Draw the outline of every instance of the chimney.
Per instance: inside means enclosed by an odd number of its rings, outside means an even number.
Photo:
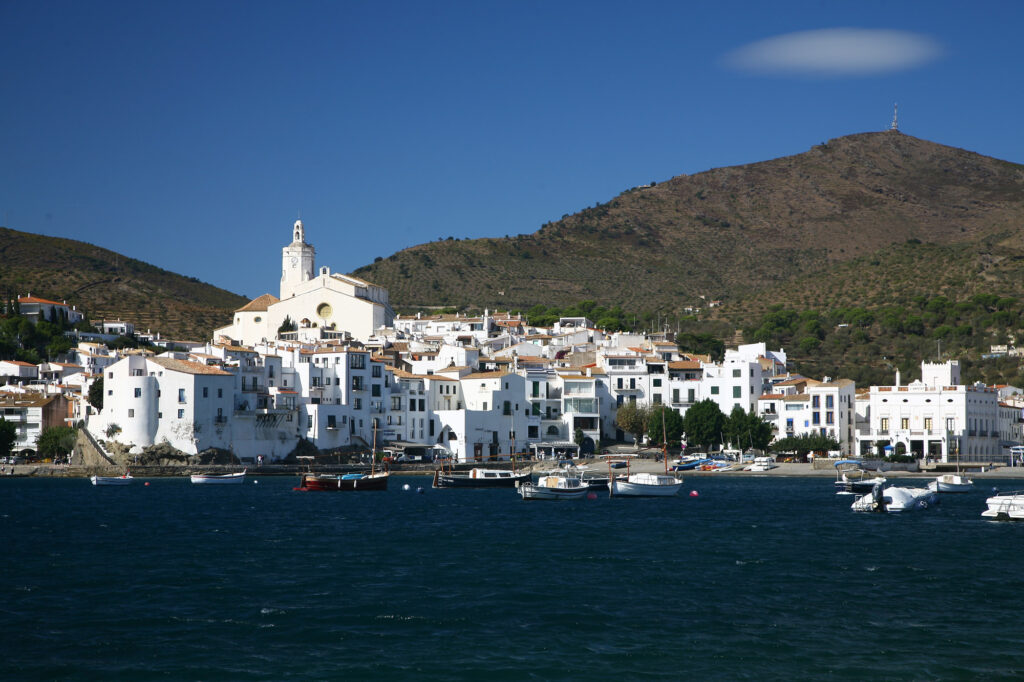
[[[897,367],[895,375],[895,383],[896,387],[900,387],[901,383],[901,377],[899,369]]]

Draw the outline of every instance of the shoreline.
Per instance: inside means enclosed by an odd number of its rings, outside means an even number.
[[[109,476],[122,474],[124,469],[113,467],[94,467],[41,464],[7,465],[0,479],[31,478],[88,478],[93,475]],[[681,478],[726,477],[775,477],[836,478],[835,468],[817,468],[811,463],[779,463],[772,470],[755,472],[739,470],[717,471],[691,470],[677,473]],[[135,478],[183,478],[195,473],[227,473],[241,468],[218,466],[207,469],[193,466],[139,466],[129,467]],[[962,473],[973,479],[1024,479],[1024,467],[997,466],[981,470],[965,468]],[[272,465],[248,470],[248,477],[297,477],[306,472],[305,468],[283,465]],[[916,471],[890,470],[879,472],[888,479],[931,479],[946,471],[922,470]],[[630,462],[629,472],[664,473],[664,463],[646,459],[638,459]],[[392,469],[391,474],[397,477],[428,477],[434,474],[433,464],[411,468]],[[532,462],[521,467],[537,474],[557,469],[554,462]],[[607,467],[602,460],[589,460],[580,464],[589,472],[607,473]],[[616,469],[616,474],[625,474],[625,469]],[[498,463],[481,463],[484,468]],[[470,468],[470,465],[460,465],[457,469]],[[507,462],[499,464],[504,469]]]

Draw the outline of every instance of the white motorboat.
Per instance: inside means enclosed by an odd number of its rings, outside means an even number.
[[[683,481],[670,475],[661,475],[649,473],[634,473],[626,476],[612,479],[609,483],[610,492],[614,496],[639,497],[673,496],[677,494],[682,487]]]
[[[584,496],[589,490],[589,485],[579,478],[567,475],[563,472],[554,472],[539,478],[537,483],[520,483],[518,487],[519,493],[524,500],[549,500],[578,499]]]
[[[1024,520],[1024,491],[1016,491],[1005,494],[998,494],[986,499],[987,509],[981,513],[981,517],[999,520]]]
[[[777,468],[774,458],[767,456],[761,456],[755,458],[752,464],[746,467],[746,470],[752,472],[762,472]]]
[[[900,513],[922,509],[926,509],[938,501],[938,494],[926,488],[914,488],[895,486],[883,488],[882,484],[877,484],[873,490],[854,501],[851,507],[854,511],[867,512]]]
[[[944,474],[939,476],[933,481],[928,484],[928,488],[933,491],[943,493],[965,493],[973,490],[973,481],[967,477],[956,474]]]
[[[196,484],[240,484],[244,482],[247,470],[245,468],[243,471],[234,473],[213,475],[215,474],[194,474],[190,476],[191,483]]]
[[[130,473],[127,473],[121,476],[91,476],[90,478],[92,485],[96,486],[101,485],[126,485],[131,484],[134,480]]]

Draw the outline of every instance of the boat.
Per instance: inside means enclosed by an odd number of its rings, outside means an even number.
[[[939,476],[933,481],[929,482],[928,487],[931,491],[942,493],[965,493],[971,491],[974,485],[972,480],[959,474],[944,474]]]
[[[767,456],[762,456],[758,457],[755,457],[753,462],[744,469],[751,472],[762,472],[777,468],[774,458]]]
[[[584,464],[583,466],[575,466],[567,472],[577,474],[583,483],[587,485],[590,490],[608,490],[609,477],[601,474],[592,473],[586,470],[589,468]]]
[[[926,488],[915,488],[895,486],[884,488],[882,483],[876,485],[871,492],[861,496],[852,503],[851,509],[861,512],[900,513],[928,508],[938,502],[938,494]]]
[[[547,475],[540,477],[536,483],[521,483],[518,487],[519,495],[525,500],[557,500],[582,498],[591,488],[581,478],[569,475],[564,472],[552,472]]]
[[[877,484],[886,484],[887,479],[880,476],[874,475],[862,468],[860,460],[840,460],[835,463],[837,477],[835,483],[836,494],[857,494],[861,495],[871,492]]]
[[[533,480],[530,471],[518,472],[514,470],[479,468],[474,468],[466,472],[444,471],[440,469],[434,471],[433,488],[514,488],[517,484],[528,483]]]
[[[664,412],[662,412],[663,428],[663,460],[665,467],[664,475],[643,472],[630,474],[627,460],[627,472],[625,476],[613,476],[611,472],[613,462],[609,459],[609,481],[608,485],[610,496],[641,497],[664,497],[677,495],[682,486],[683,480],[669,474],[668,463],[667,443],[664,436],[665,431]]]
[[[300,480],[300,486],[294,489],[302,491],[339,491],[386,490],[390,474],[388,471],[381,472],[336,474],[316,473],[305,473]]]
[[[960,473],[960,465],[959,452],[958,450],[956,461],[956,472],[953,474],[944,474],[939,476],[933,481],[929,483],[928,488],[936,492],[947,493],[966,493],[973,489],[973,481]]]
[[[292,490],[303,491],[369,491],[386,490],[390,474],[388,470],[379,471],[375,470],[376,458],[376,441],[377,427],[375,419],[373,445],[370,458],[371,466],[369,473],[350,473],[338,474],[307,472],[300,479],[300,485]]]
[[[981,517],[998,520],[1024,520],[1024,491],[1015,491],[1008,493],[995,495],[986,499],[987,509],[981,513]]]
[[[247,471],[247,469],[242,470],[244,471],[226,474],[194,474],[190,476],[191,483],[196,484],[240,484],[244,482]]]
[[[127,485],[132,483],[134,479],[128,471],[123,476],[99,476],[95,475],[90,477],[91,482],[93,486],[102,485]]]

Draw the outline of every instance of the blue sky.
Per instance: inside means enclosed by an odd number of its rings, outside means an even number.
[[[85,240],[251,297],[278,290],[280,251],[299,211],[320,264],[346,272],[408,246],[445,237],[470,238],[531,233],[544,223],[610,198],[631,186],[714,168],[796,154],[832,137],[886,128],[899,101],[901,129],[909,135],[1024,163],[1019,32],[1024,23],[1024,4],[1012,2],[647,2],[53,2],[0,0],[0,223],[18,230]]]

